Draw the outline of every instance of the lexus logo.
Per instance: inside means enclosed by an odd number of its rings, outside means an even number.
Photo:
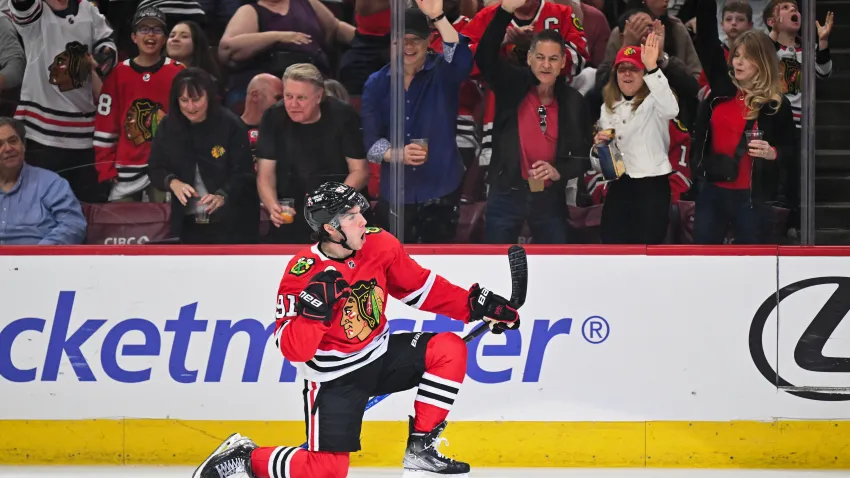
[[[780,376],[773,368],[766,355],[763,344],[764,329],[771,314],[785,298],[806,288],[824,285],[837,285],[837,288],[822,307],[814,316],[797,343],[793,355],[797,366],[806,371],[822,373],[850,373],[850,357],[827,357],[823,355],[824,347],[842,320],[850,311],[850,277],[820,277],[800,281],[784,287],[764,301],[754,316],[749,335],[749,346],[752,359],[759,372],[772,384],[781,387],[791,387],[795,386]],[[850,401],[850,394],[833,393],[807,390],[808,391],[787,391],[793,395],[811,400],[828,401]]]

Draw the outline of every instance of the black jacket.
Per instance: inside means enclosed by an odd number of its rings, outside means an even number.
[[[522,183],[519,134],[517,116],[519,107],[529,90],[540,83],[528,67],[522,67],[509,63],[507,59],[500,56],[501,44],[507,28],[513,16],[502,8],[498,8],[494,17],[486,29],[478,45],[475,59],[484,79],[495,94],[496,108],[492,131],[493,149],[489,171],[489,183],[505,187],[516,187]],[[580,177],[584,170],[584,161],[592,145],[592,123],[589,107],[583,96],[574,88],[568,85],[562,76],[556,80],[554,93],[559,106],[558,121],[558,140],[554,165],[562,177],[558,184],[561,188],[568,179]]]
[[[207,119],[198,124],[190,125],[178,112],[169,114],[162,120],[152,143],[149,159],[149,176],[153,185],[163,191],[170,191],[169,184],[172,179],[177,179],[193,187],[195,183],[196,166],[209,193],[225,196],[225,205],[213,214],[231,225],[231,239],[235,242],[245,241],[250,237],[258,235],[258,231],[241,231],[239,218],[246,214],[259,214],[258,204],[251,201],[251,189],[254,183],[253,162],[248,142],[248,131],[241,119],[231,112],[221,107],[210,107]],[[172,194],[171,207],[171,220],[172,234],[179,236],[186,208]]]
[[[710,125],[713,108],[722,102],[733,100],[738,91],[732,80],[721,42],[718,36],[715,0],[698,0],[696,15],[698,26],[695,47],[709,83],[711,90],[710,96],[699,105],[694,129],[695,133],[691,164],[695,166],[697,175],[704,176],[704,161],[711,161],[711,129]],[[780,107],[775,113],[772,105],[763,106],[758,117],[758,129],[764,131],[764,140],[777,149],[778,155],[776,160],[754,158],[752,171],[751,198],[762,201],[784,201],[787,194],[788,166],[796,163],[796,130],[789,101],[783,95]]]

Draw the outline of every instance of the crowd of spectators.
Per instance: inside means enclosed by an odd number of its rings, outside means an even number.
[[[310,243],[312,234],[301,213],[305,194],[325,181],[341,181],[359,190],[371,201],[370,225],[388,228],[394,223],[394,191],[403,190],[404,241],[408,243],[548,243],[660,244],[681,242],[759,244],[793,241],[799,218],[802,21],[814,22],[817,40],[817,78],[832,74],[829,41],[834,19],[804,19],[795,0],[408,0],[403,43],[404,117],[391,112],[390,0],[0,0],[0,245],[159,242],[194,244]],[[401,122],[405,146],[399,155],[390,147],[391,130]],[[393,163],[398,159],[404,169],[404,185],[393,185]],[[104,234],[98,222],[104,219],[115,229]]]

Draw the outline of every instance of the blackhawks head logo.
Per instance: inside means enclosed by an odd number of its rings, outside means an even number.
[[[783,80],[782,83],[782,91],[786,94],[798,94],[801,92],[802,82],[802,74],[801,63],[793,58],[784,58],[779,61],[779,73]]]
[[[359,281],[351,287],[351,294],[346,301],[343,307],[343,313],[340,323],[348,339],[363,342],[379,327],[386,295],[381,287],[377,287],[375,278],[368,281]]]
[[[66,44],[65,50],[56,55],[53,61],[48,68],[48,80],[50,84],[56,86],[60,92],[65,92],[80,88],[89,80],[91,73],[91,69],[86,61],[87,47],[79,42],[74,41]]]
[[[625,56],[631,56],[636,54],[636,52],[635,48],[631,47],[627,47],[623,52]]]
[[[151,141],[155,134],[159,124],[165,115],[163,108],[160,104],[146,99],[138,99],[133,101],[125,117],[124,128],[127,138],[132,141],[134,145],[138,146],[146,142]]]

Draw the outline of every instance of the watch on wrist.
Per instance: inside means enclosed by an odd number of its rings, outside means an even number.
[[[661,68],[666,68],[667,65],[669,60],[669,55],[665,52],[661,54],[659,58],[658,65]]]
[[[435,23],[439,21],[444,18],[446,17],[445,13],[441,13],[441,14],[434,18],[430,19],[432,23]]]

